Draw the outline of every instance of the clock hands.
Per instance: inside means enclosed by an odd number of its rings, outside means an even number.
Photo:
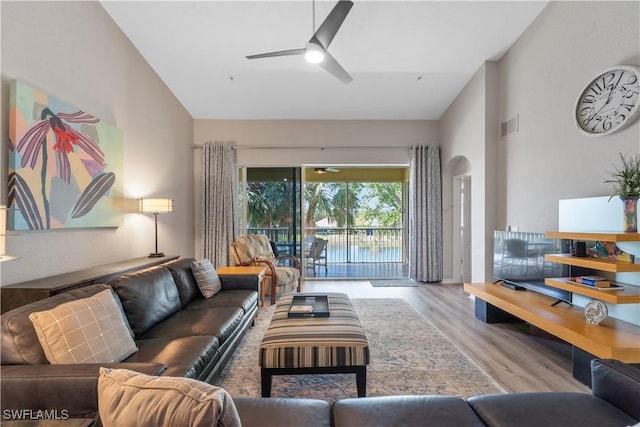
[[[591,136],[607,135],[625,127],[640,116],[640,91],[639,87],[640,75],[640,67],[632,66],[617,66],[604,71],[589,83],[578,99],[574,116],[579,130],[584,134]]]
[[[607,98],[605,102],[594,114],[597,116],[598,116],[600,112],[608,106],[610,102],[615,91],[615,87],[611,87],[607,95]]]

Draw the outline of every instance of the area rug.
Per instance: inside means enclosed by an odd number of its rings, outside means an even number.
[[[377,279],[373,280],[369,280],[373,287],[417,287],[419,284],[419,282],[407,279]]]
[[[432,395],[453,395],[465,398],[479,394],[504,393],[503,389],[478,366],[456,348],[454,344],[431,323],[416,311],[404,299],[351,299],[352,303],[368,338],[371,362],[367,369],[367,396],[376,396],[409,394]],[[255,326],[248,332],[216,384],[228,390],[232,397],[260,397],[260,369],[258,365],[258,351],[261,340],[274,310],[273,306],[260,310]],[[339,398],[357,397],[355,374],[273,376],[272,397],[316,398],[332,402]]]

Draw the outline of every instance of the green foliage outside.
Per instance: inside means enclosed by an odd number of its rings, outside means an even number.
[[[315,228],[317,222],[325,219],[339,227],[402,227],[402,183],[306,183],[305,188],[305,215],[304,220],[306,228]],[[247,188],[248,222],[250,228],[265,228],[281,226],[283,218],[292,216],[291,205],[292,192],[290,183],[276,182],[249,182]]]

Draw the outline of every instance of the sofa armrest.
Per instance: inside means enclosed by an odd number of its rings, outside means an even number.
[[[627,364],[616,360],[602,359],[592,359],[591,364],[592,388],[593,395],[608,402],[635,419],[640,421],[640,390],[640,366]]]
[[[259,280],[257,275],[219,275],[222,287],[222,290],[249,290],[259,292]]]
[[[104,364],[33,365],[2,365],[0,371],[0,391],[2,398],[1,402],[3,418],[7,411],[38,410],[54,411],[67,417],[74,418],[96,418],[98,409],[97,385],[100,367],[129,369],[150,375],[161,375],[166,369],[165,364],[155,363],[110,363]]]

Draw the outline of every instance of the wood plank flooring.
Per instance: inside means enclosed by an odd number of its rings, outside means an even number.
[[[486,324],[475,318],[474,311],[474,301],[463,290],[461,284],[421,284],[417,287],[374,287],[366,280],[355,281],[307,280],[302,283],[302,292],[344,292],[352,298],[403,298],[444,333],[458,348],[496,380],[508,392],[565,391],[589,392],[588,388],[573,378],[571,372],[571,347],[540,330],[525,324]]]

